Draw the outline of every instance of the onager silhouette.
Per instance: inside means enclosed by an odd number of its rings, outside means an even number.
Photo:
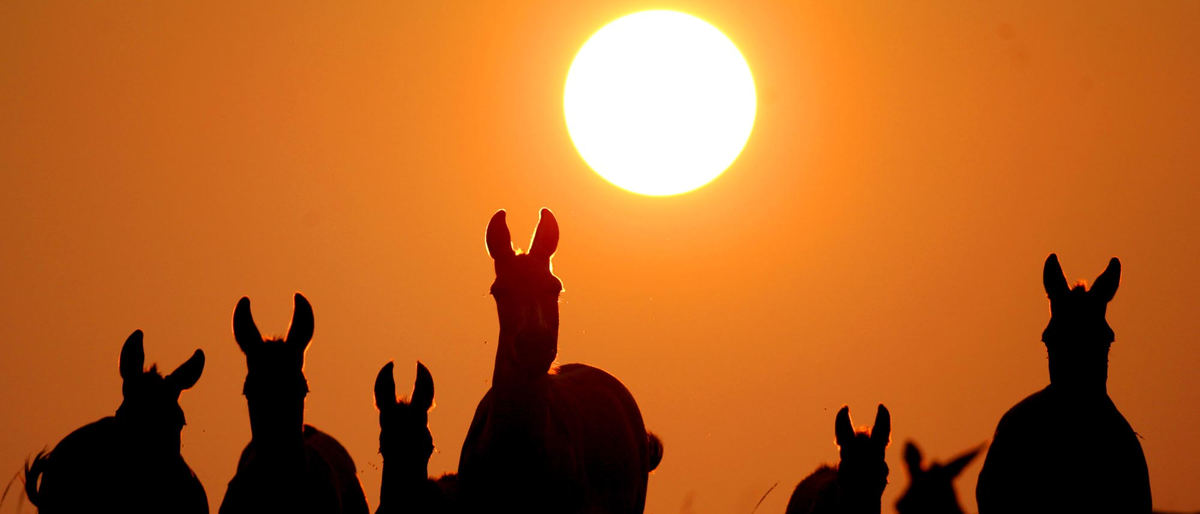
[[[922,457],[920,449],[910,440],[905,446],[904,457],[910,480],[909,486],[895,505],[899,514],[962,514],[963,511],[959,503],[953,481],[964,469],[982,451],[983,447],[972,449],[954,458],[948,464],[933,463],[927,468],[922,466]]]
[[[428,412],[433,405],[434,385],[432,376],[426,367],[418,361],[416,379],[410,401],[397,401],[393,370],[393,363],[389,362],[380,370],[375,383],[375,401],[380,413],[380,452],[384,459],[379,506],[375,514],[400,512],[419,513],[440,513],[450,511],[456,475],[448,474],[435,481],[428,477],[428,462],[434,448],[432,437],[428,427]]]
[[[303,422],[304,401],[309,389],[303,373],[304,353],[314,333],[313,311],[308,301],[297,292],[292,322],[285,339],[263,340],[251,315],[249,299],[244,297],[237,304],[233,321],[235,338],[246,357],[248,371],[243,390],[248,405],[252,436],[238,463],[236,474],[230,482],[220,509],[221,514],[275,512],[337,514],[368,514],[368,507],[350,455],[334,438]]]
[[[891,425],[890,414],[884,405],[879,404],[874,425],[870,432],[856,432],[851,422],[848,407],[843,406],[836,415],[835,424],[836,443],[839,447],[840,461],[837,467],[823,465],[799,483],[794,490],[786,509],[786,514],[825,514],[834,513],[857,514],[879,514],[881,510],[881,496],[886,487],[889,469],[885,461],[885,450],[888,445]]]
[[[79,428],[67,436],[49,453],[40,453],[25,468],[25,490],[30,501],[43,514],[97,512],[149,513],[174,512],[189,514],[208,513],[206,491],[180,454],[180,437],[185,418],[178,402],[180,392],[191,387],[198,381],[204,366],[204,353],[200,350],[166,377],[161,376],[154,365],[147,372],[144,368],[143,332],[136,330],[128,337],[121,351],[119,367],[124,399],[115,414]]]
[[[497,306],[500,327],[492,385],[479,404],[462,449],[458,476],[461,493],[473,510],[571,513],[575,512],[640,513],[644,509],[648,475],[662,459],[661,441],[647,432],[635,400],[620,381],[600,369],[581,364],[568,364],[551,370],[556,355],[559,319],[557,301],[563,285],[551,272],[550,261],[560,237],[554,214],[544,208],[528,253],[514,253],[503,209],[493,216],[487,228],[486,241],[489,254],[494,259],[496,278],[490,289]]]
[[[1114,296],[1119,284],[1120,262],[1114,257],[1089,290],[1081,283],[1069,288],[1056,255],[1051,254],[1044,264],[1043,283],[1050,302],[1051,318],[1041,337],[1048,350],[1050,385],[1022,400],[1001,417],[978,480],[976,493],[980,514],[1027,512],[1100,512],[1145,513],[1151,512],[1151,493],[1146,461],[1136,434],[1108,396],[1106,386],[1109,347],[1116,337],[1105,318],[1107,304]]]

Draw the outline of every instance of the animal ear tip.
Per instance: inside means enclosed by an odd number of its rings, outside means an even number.
[[[297,305],[302,306],[306,308],[311,309],[311,304],[303,294],[297,291],[294,295],[294,301]]]

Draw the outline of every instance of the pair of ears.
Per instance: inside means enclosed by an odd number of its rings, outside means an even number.
[[[870,440],[882,448],[887,446],[889,441],[891,424],[889,411],[883,404],[879,404],[874,425],[870,433]],[[849,415],[848,406],[843,406],[837,414],[835,422],[835,434],[837,443],[841,448],[855,439],[855,431]]]
[[[543,208],[540,212],[540,218],[528,252],[532,256],[548,259],[555,253],[559,239],[559,229],[556,219],[549,209]],[[505,210],[500,210],[492,216],[487,228],[485,240],[489,255],[495,260],[499,261],[513,257],[515,253],[512,245],[510,233],[506,223],[506,214]]]
[[[1048,297],[1052,302],[1065,297],[1071,290],[1056,254],[1051,253],[1045,262],[1043,273],[1043,284]],[[1118,258],[1112,257],[1106,268],[1092,285],[1088,293],[1103,303],[1107,303],[1114,297],[1119,285],[1121,266]]]
[[[297,292],[294,296],[294,312],[287,336],[284,340],[285,345],[296,347],[302,353],[311,340],[314,332],[314,315],[311,305],[303,295]],[[265,343],[253,319],[250,308],[250,301],[248,297],[242,297],[236,305],[233,321],[233,326],[235,338],[243,352],[247,353],[259,345]]]
[[[128,381],[141,377],[145,373],[144,364],[145,358],[144,354],[143,335],[142,330],[135,330],[127,339],[121,350],[119,365],[120,374],[123,380]],[[172,372],[165,377],[165,382],[172,387],[180,391],[191,388],[200,379],[205,363],[205,357],[202,350],[197,349],[191,357]]]
[[[396,396],[396,388],[394,379],[393,362],[387,362],[382,368],[377,376],[374,389],[376,406],[381,411],[400,404]],[[432,407],[434,392],[434,386],[431,374],[425,366],[418,361],[416,377],[412,396],[408,404],[423,411],[427,411]]]
[[[952,478],[960,474],[970,462],[982,452],[985,446],[980,446],[964,453],[954,458],[949,462],[945,464],[932,464],[928,470],[939,469],[946,473]],[[922,465],[923,458],[920,450],[912,441],[908,441],[905,446],[904,457],[910,476],[916,476],[927,471]]]

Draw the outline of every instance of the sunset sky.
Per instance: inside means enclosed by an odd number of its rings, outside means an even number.
[[[18,0],[0,3],[0,434],[0,477],[7,482],[30,456],[82,425],[113,413],[122,399],[117,356],[130,331],[144,329],[147,361],[172,370],[200,347],[208,355],[203,377],[180,398],[187,417],[182,450],[217,509],[250,431],[242,389],[246,362],[231,333],[236,300],[248,295],[263,334],[284,334],[297,290],[313,303],[317,331],[307,354],[307,421],[339,439],[355,458],[371,509],[378,504],[381,459],[371,385],[382,364],[394,359],[400,393],[410,392],[416,359],[428,365],[436,383],[431,474],[453,471],[475,406],[489,386],[497,331],[484,229],[494,211],[504,207],[517,246],[526,246],[542,206],[554,210],[563,233],[553,268],[564,284],[558,361],[591,363],[621,379],[637,399],[648,428],[664,440],[665,458],[649,480],[648,513],[748,513],[774,484],[758,513],[781,513],[795,484],[822,463],[835,463],[834,414],[846,403],[856,425],[870,426],[878,402],[890,408],[893,426],[885,513],[908,484],[901,456],[904,441],[914,438],[931,458],[944,459],[989,440],[1002,413],[1049,382],[1041,333],[1050,315],[1040,276],[1046,254],[1057,251],[1069,280],[1094,280],[1112,255],[1121,258],[1124,274],[1107,316],[1117,335],[1110,356],[1109,395],[1142,438],[1157,509],[1200,510],[1200,140],[1200,3],[1187,1],[1062,3],[896,2],[354,2],[67,2]],[[748,144],[730,170],[704,188],[679,196],[647,198],[616,188],[588,169],[572,145],[563,118],[563,84],[573,56],[593,31],[626,14],[651,8],[686,11],[719,27],[739,47],[755,77],[759,109]],[[957,482],[963,508],[973,512],[978,461]],[[0,511],[16,511],[16,490]]]

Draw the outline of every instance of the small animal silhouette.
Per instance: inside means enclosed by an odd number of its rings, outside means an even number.
[[[1114,296],[1119,284],[1120,262],[1114,257],[1089,291],[1082,282],[1069,288],[1056,254],[1051,254],[1044,263],[1043,282],[1050,301],[1051,318],[1041,337],[1048,349],[1050,385],[1014,405],[1000,420],[979,477],[976,493],[980,513],[1093,512],[1151,513],[1151,493],[1146,461],[1136,434],[1108,396],[1106,386],[1109,347],[1116,337],[1105,318],[1107,304]]]
[[[189,514],[208,513],[206,491],[180,454],[180,434],[186,420],[178,402],[180,392],[193,386],[199,379],[204,367],[204,353],[200,350],[165,378],[154,367],[144,370],[143,332],[136,330],[128,337],[121,351],[119,367],[124,399],[114,415],[84,426],[69,434],[49,453],[39,453],[25,468],[25,490],[30,501],[43,514],[90,512],[156,513],[173,512]]]
[[[496,278],[490,289],[497,306],[500,328],[492,385],[479,404],[461,451],[458,479],[463,498],[471,502],[471,510],[571,513],[575,512],[640,513],[644,509],[648,475],[661,461],[662,447],[658,438],[646,431],[637,403],[620,381],[600,369],[581,364],[569,364],[550,370],[556,356],[558,331],[558,298],[563,286],[551,271],[550,260],[558,245],[559,227],[552,213],[544,208],[528,253],[515,253],[502,209],[493,216],[487,228],[486,244],[495,265]]]
[[[837,467],[823,465],[799,483],[794,490],[786,509],[786,514],[825,514],[834,513],[857,514],[879,514],[881,510],[881,496],[886,486],[889,469],[885,461],[885,450],[888,445],[891,425],[890,414],[884,405],[879,404],[874,425],[870,432],[855,432],[849,414],[848,407],[843,406],[836,415],[835,424],[836,443],[839,447],[840,461]]]
[[[450,511],[457,477],[451,473],[436,480],[428,478],[428,462],[434,448],[428,425],[428,412],[433,403],[434,387],[432,376],[426,367],[418,361],[416,380],[410,402],[397,401],[393,373],[393,363],[389,362],[380,370],[375,383],[375,401],[380,413],[380,452],[384,459],[378,514],[397,512],[424,513],[440,513]]]
[[[933,463],[927,468],[923,467],[921,450],[910,440],[905,446],[904,457],[910,480],[908,488],[896,503],[897,513],[902,514],[962,514],[963,510],[959,504],[953,481],[974,458],[983,450],[983,446],[968,451],[956,457],[946,464]]]
[[[304,355],[314,331],[313,311],[308,301],[297,292],[292,323],[285,339],[263,340],[252,318],[249,299],[244,297],[236,305],[233,322],[235,338],[246,357],[248,371],[243,390],[249,409],[252,438],[241,455],[235,475],[229,484],[220,509],[221,514],[276,512],[333,514],[365,514],[369,512],[353,461],[347,452],[334,438],[303,422],[304,401],[309,389],[303,372]]]

